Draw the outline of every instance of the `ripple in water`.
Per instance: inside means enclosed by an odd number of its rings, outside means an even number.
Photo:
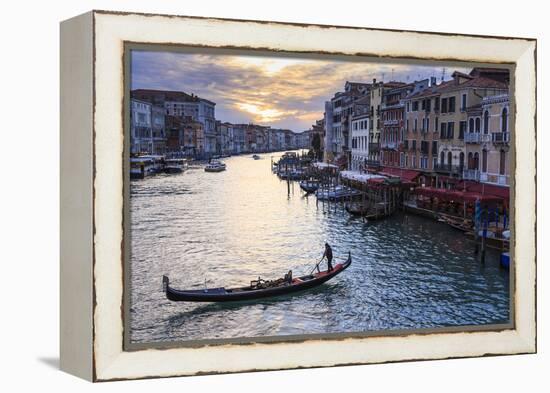
[[[351,218],[339,205],[317,204],[314,196],[304,197],[296,182],[287,195],[287,184],[270,173],[270,155],[265,153],[259,161],[243,155],[226,159],[228,171],[208,174],[199,166],[178,175],[160,175],[131,183],[131,341],[137,343],[207,339],[428,328],[503,323],[509,321],[509,274],[498,267],[498,253],[489,250],[484,267],[474,258],[472,244],[459,232],[443,224],[415,216],[396,215],[384,221],[366,224],[360,219]],[[348,249],[352,253],[353,263],[345,272],[318,288],[289,296],[252,302],[220,304],[169,302],[161,289],[161,275],[168,274],[176,288],[194,288],[243,285],[258,277],[279,278],[291,268],[295,276],[308,273],[322,254],[325,240],[333,246],[336,261],[344,259]]]

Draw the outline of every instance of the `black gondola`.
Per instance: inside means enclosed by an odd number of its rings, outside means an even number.
[[[178,290],[171,287],[167,276],[163,276],[163,289],[166,295],[167,299],[174,301],[201,302],[223,302],[251,300],[288,294],[316,287],[331,279],[343,271],[350,265],[352,260],[351,253],[348,253],[348,259],[343,263],[337,263],[332,271],[323,271],[316,273],[295,278],[290,278],[286,280],[281,279],[276,281],[280,284],[273,286],[262,287],[262,283],[257,281],[253,282],[248,286],[229,289],[222,288],[210,288],[195,290]]]

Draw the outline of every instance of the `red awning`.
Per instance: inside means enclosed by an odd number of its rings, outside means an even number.
[[[368,183],[375,184],[381,184],[385,183],[385,179],[383,178],[371,178],[367,180]]]
[[[381,167],[379,171],[380,174],[388,176],[392,176],[399,177],[402,181],[406,181],[411,182],[417,179],[417,178],[421,173],[417,171],[408,169],[404,169],[392,167]]]
[[[483,203],[495,203],[502,202],[503,198],[497,196],[484,194],[486,195],[484,195],[479,193],[467,191],[468,192],[463,192],[463,200],[466,202],[474,202],[478,200]]]
[[[509,187],[504,186],[500,186],[471,181],[464,181],[462,187],[466,187],[466,191],[473,192],[486,196],[494,196],[499,197],[508,201],[510,197],[510,191]]]
[[[502,202],[504,198],[495,195],[481,194],[476,192],[466,191],[461,191],[456,189],[452,190],[441,188],[426,187],[416,188],[415,192],[419,195],[430,197],[434,197],[444,201],[463,203],[463,202],[470,203],[474,202],[478,200],[483,203],[497,203]]]
[[[430,197],[439,197],[437,198],[444,196],[448,190],[440,188],[430,187],[420,187],[415,190],[416,194],[425,196]]]

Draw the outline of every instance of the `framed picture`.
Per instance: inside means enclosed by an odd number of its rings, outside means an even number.
[[[112,380],[527,353],[536,352],[536,198],[536,100],[536,40],[253,21],[93,11],[61,23],[61,368],[91,381]]]

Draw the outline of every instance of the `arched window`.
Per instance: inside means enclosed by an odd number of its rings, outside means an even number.
[[[449,151],[447,155],[447,159],[448,163],[447,163],[449,167],[450,168],[452,164],[452,153]]]
[[[487,167],[488,153],[486,149],[485,148],[482,152],[482,172],[486,173],[487,171]]]
[[[501,131],[503,132],[507,132],[508,130],[508,112],[507,108],[505,108],[502,110],[502,114]]]
[[[481,121],[479,117],[475,119],[475,132],[478,133],[480,132],[481,125]]]
[[[471,152],[469,153],[468,154],[468,169],[475,169],[474,164],[473,157],[473,153]]]
[[[464,167],[464,162],[465,156],[464,152],[461,152],[459,156],[459,165],[462,170]]]
[[[484,121],[483,125],[484,129],[484,133],[487,134],[489,133],[489,115],[488,111],[485,111],[484,113],[484,117],[483,121]]]
[[[505,174],[506,158],[506,152],[503,150],[501,150],[500,153],[500,160],[499,173],[500,175],[504,175]]]
[[[472,133],[474,132],[474,120],[472,117],[469,121],[469,132]]]
[[[440,154],[440,164],[442,167],[445,163],[445,156],[443,150]]]
[[[479,170],[479,154],[477,151],[474,155],[474,168],[472,169]]]

